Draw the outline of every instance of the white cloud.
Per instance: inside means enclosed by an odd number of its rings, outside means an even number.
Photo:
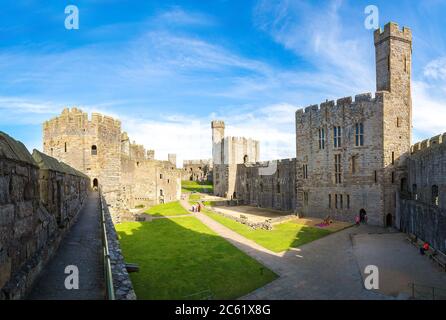
[[[425,66],[424,71],[424,76],[431,78],[435,80],[445,80],[446,82],[446,57],[441,57],[430,62]]]
[[[420,81],[413,81],[412,84],[413,114],[414,142],[434,136],[441,133],[446,132],[446,97],[437,98],[432,93],[432,91],[436,91],[436,87],[432,86]]]

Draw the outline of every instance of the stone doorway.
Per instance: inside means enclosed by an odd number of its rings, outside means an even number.
[[[390,213],[386,215],[386,227],[392,227],[393,223],[393,218],[391,214]]]
[[[361,209],[360,212],[360,222],[366,222],[366,213],[365,209]]]
[[[97,190],[98,188],[98,179],[96,178],[94,179],[93,180],[93,189]]]

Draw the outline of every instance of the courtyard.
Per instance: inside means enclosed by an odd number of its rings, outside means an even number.
[[[162,218],[147,222],[129,222],[116,225],[122,250],[126,261],[139,264],[140,272],[130,274],[133,285],[138,299],[233,299],[244,295],[274,280],[277,276],[254,259],[238,249],[215,233],[197,219],[193,216],[178,218]]]
[[[255,229],[215,212],[215,208],[223,208],[226,215],[230,210],[234,215],[249,214],[249,218],[274,219],[276,213],[272,210],[244,206],[228,207],[206,205],[200,213],[189,211],[191,204],[205,198],[204,194],[194,193],[192,199],[187,197],[179,202],[153,207],[149,212],[160,217],[150,222],[133,222],[120,224],[116,226],[126,261],[136,263],[140,266],[140,272],[130,274],[138,299],[363,299],[411,299],[413,294],[418,299],[432,299],[433,290],[435,299],[446,299],[446,273],[426,257],[419,254],[416,248],[407,241],[404,234],[385,228],[366,225],[356,226],[336,221],[325,228],[318,227],[321,219],[299,219],[295,217],[273,224],[273,230]],[[376,265],[379,270],[379,289],[367,290],[364,285],[366,265]]]

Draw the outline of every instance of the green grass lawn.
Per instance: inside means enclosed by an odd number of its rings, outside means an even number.
[[[183,208],[179,202],[180,201],[176,201],[174,202],[169,202],[171,203],[157,205],[152,207],[146,211],[144,212],[147,214],[155,216],[172,216],[190,214],[187,210]]]
[[[184,180],[182,182],[182,191],[183,193],[194,192],[213,193],[213,186],[212,182],[206,181],[201,182]]]
[[[197,219],[193,217],[172,219],[159,219],[148,222],[133,222],[117,224],[116,229],[118,233],[123,254],[126,262],[137,263],[140,268],[139,272],[130,274],[131,279],[138,299],[205,299],[211,293],[213,299],[234,299],[242,296],[266,284],[278,276],[216,234]],[[194,294],[205,291],[203,294]]]
[[[318,239],[331,233],[330,231],[302,225],[292,222],[286,222],[279,224],[273,226],[273,230],[258,229],[254,230],[246,225],[240,223],[216,213],[204,209],[202,212],[218,222],[247,238],[272,251],[279,252],[286,250],[293,247],[297,247],[304,244]]]

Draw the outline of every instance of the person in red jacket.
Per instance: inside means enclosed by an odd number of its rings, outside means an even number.
[[[423,245],[420,249],[420,254],[422,255],[426,254],[424,253],[429,250],[429,244],[426,242],[425,241]]]

